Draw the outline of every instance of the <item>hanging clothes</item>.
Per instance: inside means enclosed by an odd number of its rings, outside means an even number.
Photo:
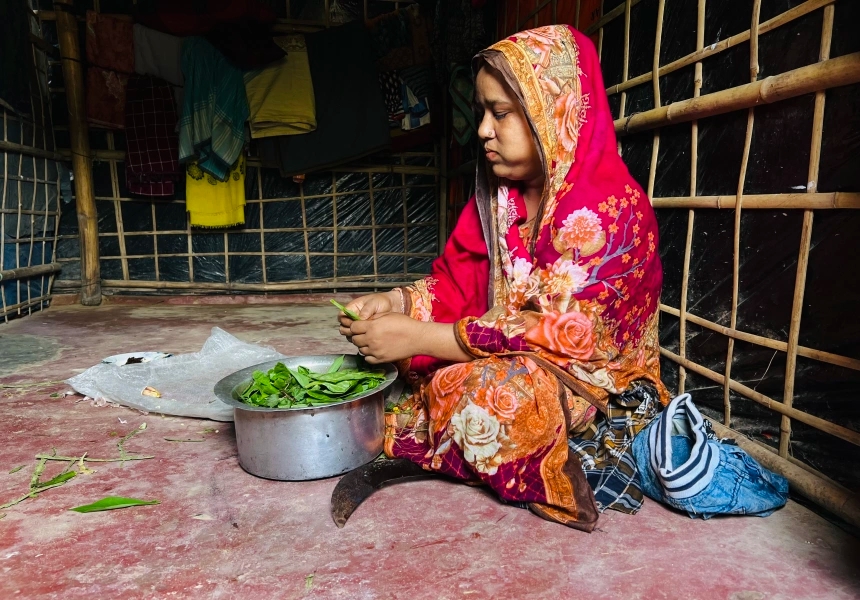
[[[246,165],[244,155],[240,155],[225,181],[216,180],[211,174],[205,172],[196,161],[189,162],[186,166],[186,207],[192,228],[225,228],[244,224],[245,188],[245,177]]]
[[[433,94],[434,76],[432,66],[416,66],[406,68],[399,71],[398,74],[403,81],[418,98],[430,98]]]
[[[397,71],[388,71],[379,73],[379,79],[380,87],[384,97],[385,106],[388,114],[389,126],[399,128],[405,115],[402,98],[402,81],[399,76]]]
[[[95,126],[113,129],[122,129],[125,124],[125,111],[127,87],[129,75],[95,67],[90,67],[87,72],[87,95],[86,99],[87,119],[90,124]]]
[[[130,21],[101,14],[87,10],[86,19],[86,53],[89,64],[87,75],[87,120],[94,125],[108,128],[121,129],[125,124],[126,89],[128,81],[128,74],[134,73],[133,27]]]
[[[174,86],[174,95],[177,107],[183,107],[184,87],[184,78],[181,65],[181,50],[182,38],[157,31],[136,23],[133,28],[134,46],[134,58],[135,72],[140,75],[149,75],[163,80]]]
[[[317,126],[313,85],[309,66],[306,42],[303,35],[281,36],[275,40],[282,49],[287,52],[287,56],[261,71],[245,74],[245,86],[250,112],[249,124],[252,138],[302,134],[314,131]]]
[[[389,147],[390,143],[387,114],[370,48],[370,35],[362,22],[353,22],[323,30],[306,36],[310,69],[316,106],[317,129],[309,134],[272,137],[260,140],[258,147],[261,159],[265,164],[278,167],[285,177],[328,168],[352,161]]]
[[[377,66],[382,70],[397,70],[417,66],[430,64],[432,60],[430,41],[430,20],[421,14],[419,6],[415,4],[407,8],[382,15],[368,22],[372,36],[374,52],[377,59]]]
[[[210,174],[220,181],[225,181],[241,153],[245,143],[244,125],[249,113],[242,72],[231,65],[211,44],[201,37],[191,37],[184,40],[182,46],[182,69],[185,76],[185,97],[180,119],[179,136],[179,159],[182,163],[195,159],[202,170]]]
[[[130,20],[113,17],[87,10],[86,17],[86,52],[88,62],[92,65],[115,71],[129,74],[134,72],[133,26]]]
[[[429,102],[426,97],[418,98],[410,87],[403,81],[402,86],[403,107],[405,115],[401,123],[401,129],[405,131],[410,131],[429,124],[430,118]]]
[[[128,83],[126,114],[127,155],[126,162],[126,180],[129,192],[136,195],[157,197],[174,196],[174,184],[182,175],[178,159],[178,138],[176,132],[177,115],[171,86],[167,82],[148,76],[132,76]]]

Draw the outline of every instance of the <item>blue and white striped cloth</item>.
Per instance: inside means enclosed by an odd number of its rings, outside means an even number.
[[[674,399],[659,416],[653,426],[649,428],[649,441],[651,449],[650,463],[664,489],[666,495],[676,499],[685,499],[696,495],[708,486],[713,479],[720,459],[718,449],[709,444],[705,426],[705,420],[693,403],[690,394],[682,394]],[[683,435],[692,439],[693,443],[689,458],[679,464],[679,460],[672,455],[672,435]]]

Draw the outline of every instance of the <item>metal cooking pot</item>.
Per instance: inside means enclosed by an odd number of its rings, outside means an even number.
[[[371,366],[385,371],[385,380],[376,388],[349,400],[322,406],[282,409],[252,406],[239,401],[240,394],[250,384],[254,370],[267,371],[280,362],[293,369],[302,366],[317,372],[325,372],[340,354],[285,358],[254,365],[226,377],[216,384],[214,391],[217,397],[227,404],[233,406],[239,462],[243,469],[254,475],[275,480],[310,480],[340,475],[372,460],[382,452],[384,429],[384,390],[397,378],[397,369],[390,363]],[[360,365],[358,356],[345,355],[342,368],[354,368]]]

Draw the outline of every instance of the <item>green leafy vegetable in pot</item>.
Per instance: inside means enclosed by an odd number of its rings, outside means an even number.
[[[316,373],[301,365],[294,370],[287,367],[282,363],[278,363],[267,372],[255,371],[248,386],[240,395],[240,400],[249,405],[272,408],[285,408],[318,406],[346,400],[378,387],[385,379],[385,371],[354,368],[341,369],[344,357],[340,356],[325,373]]]

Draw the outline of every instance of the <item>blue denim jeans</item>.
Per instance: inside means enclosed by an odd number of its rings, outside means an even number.
[[[651,498],[688,513],[691,518],[700,517],[706,519],[716,514],[746,514],[766,516],[786,503],[788,496],[788,483],[785,478],[764,468],[738,446],[715,439],[708,425],[691,401],[688,394],[677,398],[634,439],[633,451],[641,477],[642,491]]]

